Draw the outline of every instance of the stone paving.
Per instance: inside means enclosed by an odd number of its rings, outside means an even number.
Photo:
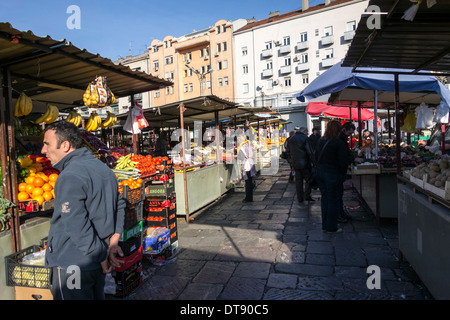
[[[275,176],[257,176],[253,203],[242,203],[243,193],[231,192],[193,216],[194,220],[187,223],[182,219],[178,219],[179,241],[178,253],[163,266],[155,266],[144,258],[144,283],[125,299],[132,300],[429,300],[433,299],[406,260],[399,261],[397,226],[395,219],[382,220],[378,228],[374,215],[365,209],[364,203],[360,202],[356,190],[350,187],[345,189],[344,201],[353,219],[342,225],[344,232],[340,234],[324,234],[321,229],[320,193],[314,190],[313,197],[318,201],[300,204],[296,201],[295,184],[288,183],[289,167],[284,161]],[[366,271],[369,265],[377,265],[381,271],[381,288],[369,290],[367,284],[368,277],[372,274]]]

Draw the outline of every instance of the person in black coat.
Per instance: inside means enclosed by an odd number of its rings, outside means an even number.
[[[290,160],[289,162],[295,171],[295,175],[297,196],[298,202],[301,203],[305,200],[310,201],[315,201],[311,196],[311,187],[306,180],[311,174],[312,162],[312,153],[309,142],[307,134],[307,129],[304,127],[302,127],[289,139],[288,144]],[[305,189],[303,183],[305,180]]]
[[[319,129],[315,128],[312,129],[312,133],[309,137],[310,144],[312,152],[314,153],[317,145],[318,140],[319,142],[320,136]]]
[[[316,170],[316,177],[321,195],[322,231],[329,233],[339,233],[343,231],[337,224],[341,208],[341,202],[343,190],[343,183],[346,177],[347,168],[350,163],[347,151],[348,148],[342,139],[339,138],[342,127],[338,121],[332,120],[327,123],[327,127],[324,136],[319,140],[315,154]]]

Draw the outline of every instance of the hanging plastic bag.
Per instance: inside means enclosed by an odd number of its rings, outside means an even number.
[[[137,117],[141,114],[142,108],[138,106],[140,105],[136,105],[131,108],[123,128],[126,131],[133,134],[137,134],[141,132],[140,128],[139,127],[139,123]]]
[[[139,113],[136,117],[137,124],[139,129],[141,129],[145,128],[149,126],[148,122],[145,117],[143,111],[142,106],[137,103],[135,103],[135,107],[139,108]]]
[[[435,115],[434,116],[433,120],[435,123],[444,124],[448,123],[449,121],[449,107],[444,101],[440,101],[442,102],[437,106]]]
[[[435,123],[433,121],[434,116],[433,112],[428,106],[428,105],[423,102],[422,102],[419,107],[416,108],[415,114],[417,118],[416,123],[416,128],[419,129],[428,129],[433,127]]]
[[[405,118],[403,126],[402,125],[401,129],[403,132],[408,132],[412,133],[416,131],[416,118],[414,113],[408,113]]]

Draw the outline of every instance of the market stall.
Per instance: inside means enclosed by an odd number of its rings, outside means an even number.
[[[446,1],[420,1],[415,3],[394,1],[371,0],[368,5],[388,14],[378,16],[379,28],[375,29],[367,28],[369,16],[362,16],[347,55],[343,62],[343,66],[353,68],[357,73],[362,67],[407,68],[411,75],[427,74],[444,82],[450,74],[450,56],[448,50],[448,36],[446,32],[450,26],[447,18],[450,12],[450,4]],[[418,165],[397,175],[399,250],[413,267],[435,299],[450,299],[450,277],[444,276],[450,268],[450,255],[448,250],[450,218],[449,211],[448,183],[442,180],[449,159],[441,156],[425,166]],[[441,132],[441,147],[437,154],[445,154],[446,128],[448,132],[448,119],[437,123],[438,128]]]
[[[46,125],[56,121],[69,121],[80,127],[85,146],[108,165],[112,165],[107,158],[108,154],[101,142],[90,136],[100,125],[106,128],[114,119],[113,114],[105,118],[93,117],[97,114],[92,111],[90,119],[83,119],[74,113],[74,108],[83,105],[100,109],[116,97],[128,96],[139,92],[153,90],[172,83],[141,72],[133,71],[127,67],[116,65],[110,60],[77,48],[67,41],[56,41],[48,37],[38,37],[30,31],[24,32],[15,29],[8,23],[0,23],[0,119],[2,186],[2,199],[10,202],[13,206],[1,212],[0,218],[6,230],[0,232],[1,257],[5,264],[0,267],[0,285],[5,288],[0,294],[2,299],[21,298],[33,299],[32,294],[43,297],[41,289],[48,291],[48,273],[45,267],[39,265],[35,267],[23,264],[27,257],[45,252],[45,239],[48,234],[50,218],[53,212],[52,189],[58,173],[40,153],[42,145],[42,130]],[[105,100],[99,94],[101,88],[106,93]],[[42,274],[45,279],[36,278],[35,274]],[[95,93],[89,89],[95,86]],[[92,97],[90,104],[86,99]]]

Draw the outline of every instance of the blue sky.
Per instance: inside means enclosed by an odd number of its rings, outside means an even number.
[[[258,20],[267,18],[270,12],[278,11],[282,14],[288,12],[301,9],[302,0],[228,0],[224,1],[198,0],[184,1],[177,0],[159,1],[151,0],[102,1],[96,0],[14,0],[0,0],[0,22],[9,22],[15,28],[22,31],[30,30],[36,35],[42,37],[48,35],[56,40],[66,39],[78,48],[87,50],[92,53],[97,53],[114,61],[121,57],[140,54],[146,49],[154,38],[161,40],[168,35],[176,37],[211,26],[220,19],[230,20],[254,18]],[[73,15],[73,11],[67,12],[67,8],[72,5],[77,5],[80,10],[80,29],[68,29],[67,22]],[[322,0],[310,0],[310,6],[325,2]]]

